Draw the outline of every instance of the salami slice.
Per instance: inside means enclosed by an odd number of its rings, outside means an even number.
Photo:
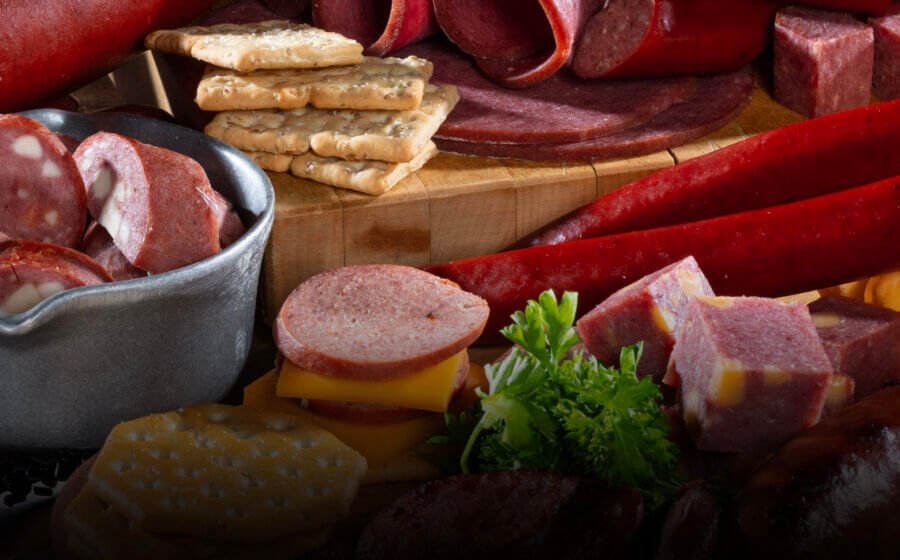
[[[435,138],[435,142],[442,151],[466,155],[544,161],[577,161],[637,156],[684,144],[695,140],[720,128],[735,118],[751,99],[754,82],[752,73],[749,68],[732,73],[700,79],[700,84],[695,93],[688,100],[673,106],[642,125],[617,133],[585,141],[565,143],[531,144],[508,144],[469,142],[453,139]]]
[[[9,238],[39,241],[72,248],[78,245],[84,230],[87,214],[84,184],[75,162],[63,143],[56,135],[38,122],[17,115],[0,115],[0,231]]]
[[[432,35],[438,31],[432,0],[395,0],[389,1],[367,0],[318,0],[313,3],[312,12],[313,21],[315,26],[353,38],[364,45],[366,54],[372,56],[381,56]]]
[[[119,281],[147,277],[148,273],[131,265],[115,244],[104,228],[97,222],[92,222],[89,226],[79,247],[80,251],[88,256],[105,268],[114,281]]]
[[[605,8],[591,18],[585,26],[572,62],[572,68],[578,75],[589,78],[600,77],[649,77],[721,73],[734,71],[746,65],[758,55],[768,43],[772,19],[780,2],[772,0],[609,0]]]
[[[88,190],[88,206],[92,216],[109,232],[116,244],[131,264],[154,275],[188,265],[213,255],[220,250],[215,195],[201,166],[193,160],[178,153],[148,145],[116,134],[100,132],[84,140],[74,155]]]
[[[225,249],[242,236],[245,231],[243,224],[237,214],[234,212],[232,203],[217,191],[213,191],[216,209],[215,209],[220,245],[221,249]]]
[[[568,62],[573,52],[575,42],[588,19],[601,4],[601,0],[538,0],[547,22],[542,30],[535,22],[535,8],[526,6],[530,3],[512,2],[505,0],[434,0],[441,27],[452,41],[468,52],[481,57],[477,64],[493,80],[507,87],[517,88],[528,87],[548,79]],[[547,23],[553,44],[549,52],[539,52],[547,39]],[[534,56],[520,56],[529,51],[536,52]],[[511,59],[511,53],[520,54],[519,58]],[[490,37],[488,46],[479,45]],[[487,21],[479,19],[483,15],[489,15]],[[503,48],[504,43],[510,44],[514,47]],[[532,36],[530,42],[523,34]],[[495,43],[493,50],[490,42]]]
[[[403,50],[403,55],[415,54],[432,62],[434,66],[432,82],[456,84],[460,97],[459,102],[437,133],[440,138],[471,141],[509,143],[534,143],[578,141],[614,133],[643,123],[669,107],[688,98],[695,88],[696,81],[693,77],[642,81],[585,81],[562,72],[524,93],[500,88],[481,74],[470,59],[445,42],[434,41],[415,45]]]
[[[0,243],[0,312],[11,314],[22,313],[55,294],[67,289],[110,282],[113,280],[103,267],[88,257],[72,249],[44,243],[14,240]]]

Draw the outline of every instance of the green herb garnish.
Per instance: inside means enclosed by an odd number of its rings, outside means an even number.
[[[638,381],[635,372],[643,344],[626,347],[621,352],[619,369],[602,365],[594,357],[586,358],[579,352],[569,359],[566,354],[580,341],[573,327],[576,315],[577,293],[566,292],[559,304],[552,290],[542,293],[538,301],[529,301],[526,310],[512,315],[513,324],[501,330],[502,334],[518,346],[499,364],[485,367],[490,386],[488,394],[478,389],[479,400],[463,419],[447,415],[450,437],[437,438],[439,443],[466,441],[460,464],[462,471],[528,468],[551,469],[570,474],[600,479],[612,485],[626,485],[641,489],[652,505],[662,503],[678,486],[672,473],[676,460],[677,447],[666,439],[669,427],[659,408],[660,391],[648,376]]]

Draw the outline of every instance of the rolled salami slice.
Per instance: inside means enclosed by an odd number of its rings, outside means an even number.
[[[243,235],[246,231],[238,215],[234,212],[232,203],[217,191],[213,190],[216,207],[215,211],[220,243],[220,247],[224,249],[229,246]]]
[[[132,265],[115,245],[112,239],[103,227],[97,222],[93,222],[89,225],[78,250],[87,255],[106,269],[114,281],[122,281],[131,279],[147,277],[148,273]]]
[[[201,166],[194,160],[178,153],[148,145],[116,134],[100,132],[84,140],[74,155],[88,191],[88,206],[92,216],[109,232],[115,243],[131,264],[155,275],[188,265],[213,255],[220,250],[215,195]]]
[[[451,40],[467,52],[479,57],[478,65],[493,80],[507,87],[520,88],[533,85],[548,79],[568,62],[573,53],[575,42],[586,22],[601,4],[601,0],[538,0],[546,23],[542,25],[534,2],[513,2],[509,0],[434,0],[435,8],[441,27]],[[551,45],[547,53],[547,43]]]
[[[639,81],[584,81],[563,72],[528,90],[527,94],[502,88],[485,78],[472,61],[445,42],[432,41],[412,46],[403,50],[404,55],[414,54],[432,62],[434,66],[432,82],[456,85],[461,99],[437,132],[438,137],[470,141],[504,143],[531,143],[579,141],[615,133],[643,123],[671,106],[688,98],[696,86],[695,78],[681,78]]]
[[[572,60],[572,69],[581,77],[649,77],[721,73],[737,70],[752,61],[768,43],[772,19],[779,4],[774,0],[690,0],[609,0],[605,8],[591,18],[585,26]]]
[[[102,266],[83,254],[72,249],[49,244],[27,241],[12,240],[0,243],[0,312],[11,314],[22,313],[55,294],[71,288],[112,282],[112,278]]]
[[[432,0],[393,0],[389,2],[372,0],[317,0],[312,7],[312,18],[315,26],[353,38],[364,45],[366,54],[372,56],[383,56],[406,45],[419,41],[437,32],[438,28],[434,15]]]
[[[720,128],[735,118],[751,99],[754,81],[752,73],[748,68],[737,72],[700,79],[698,88],[688,100],[673,106],[641,125],[613,134],[579,142],[535,144],[509,144],[461,141],[455,139],[435,138],[435,142],[442,151],[475,156],[543,161],[578,161],[637,156],[684,144],[702,137]]]
[[[299,367],[319,373],[362,380],[393,379],[409,375],[448,359],[465,349],[480,336],[488,317],[487,303],[481,299],[460,289],[456,284],[417,269],[394,265],[362,265],[346,267],[322,273],[303,283],[288,297],[277,316],[273,331],[276,344],[285,357]]]
[[[58,136],[36,121],[16,115],[0,115],[0,226],[0,232],[10,238],[38,241],[69,247],[76,247],[84,230],[87,213],[84,183],[73,158]]]

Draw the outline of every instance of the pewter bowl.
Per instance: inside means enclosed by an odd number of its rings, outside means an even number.
[[[158,276],[63,291],[22,314],[0,316],[0,447],[56,448],[100,447],[112,425],[125,420],[194,403],[220,400],[234,384],[248,355],[253,326],[260,266],[274,216],[274,192],[267,176],[253,162],[237,150],[203,134],[173,124],[127,114],[78,114],[55,110],[38,110],[21,113],[48,126],[52,130],[81,139],[101,130],[117,133],[191,156],[203,166],[214,188],[232,201],[247,228],[245,235],[221,253],[192,265]]]

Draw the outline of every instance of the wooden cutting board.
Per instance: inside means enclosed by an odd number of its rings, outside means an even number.
[[[545,224],[603,194],[656,171],[757,134],[802,120],[801,116],[775,103],[764,89],[757,89],[750,105],[730,124],[695,143],[645,156],[583,163],[544,163],[492,159],[441,154],[383,196],[373,197],[300,179],[285,173],[269,173],[276,192],[275,219],[264,262],[264,308],[270,322],[288,294],[302,281],[322,271],[346,265],[373,263],[390,263],[417,266],[494,253]]]

